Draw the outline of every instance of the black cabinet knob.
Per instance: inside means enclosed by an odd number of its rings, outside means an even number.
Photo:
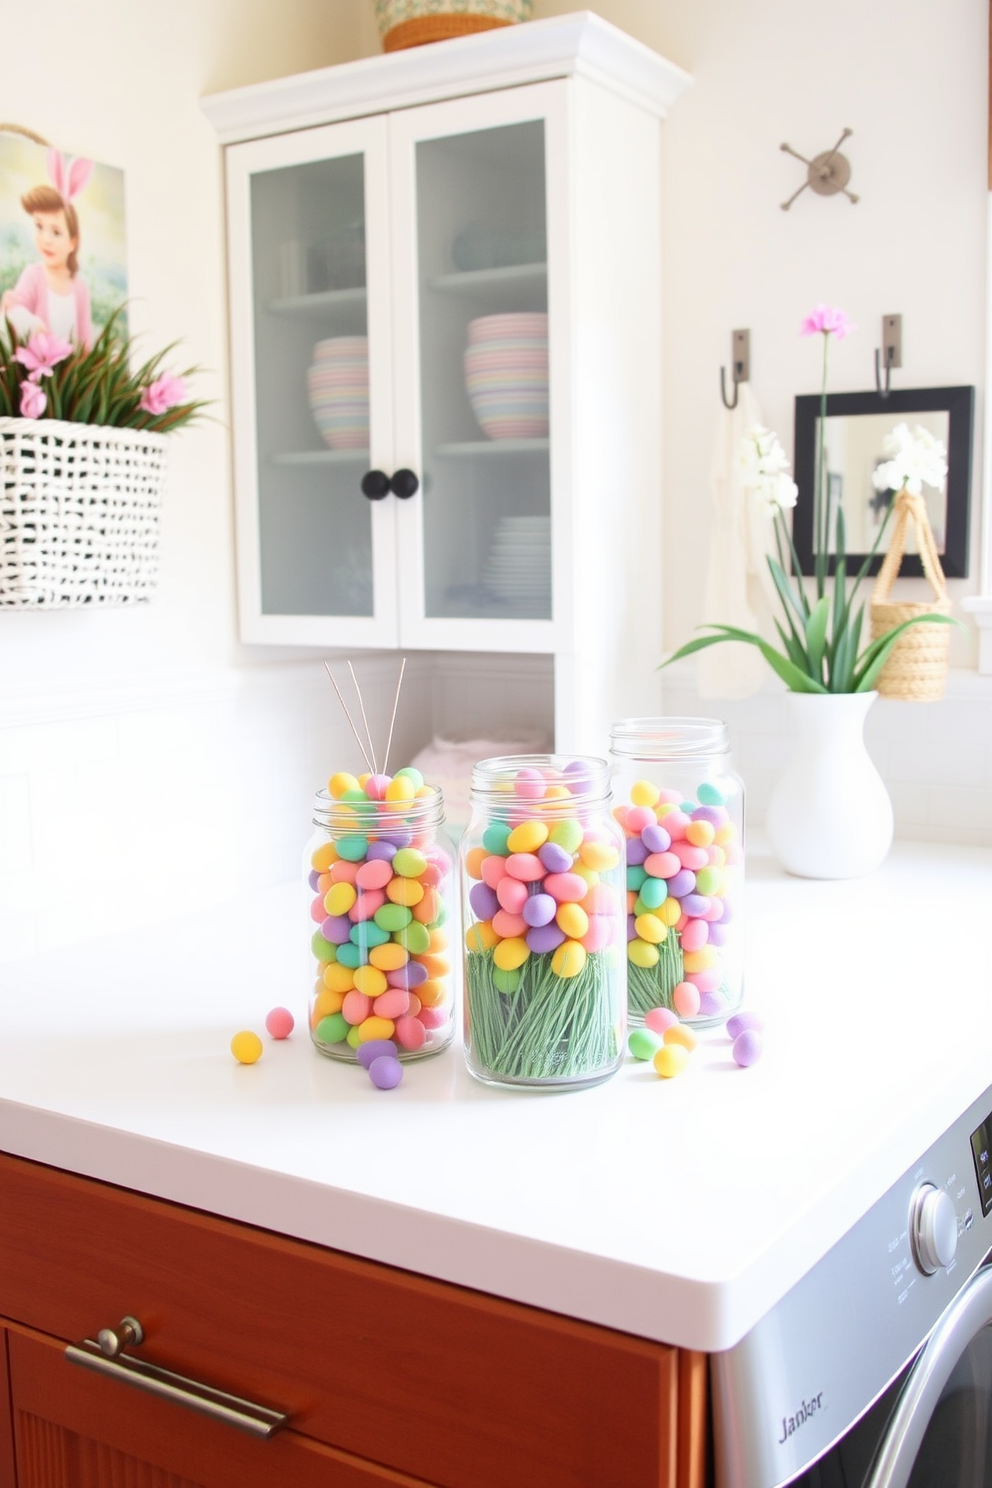
[[[402,467],[394,473],[389,484],[392,491],[400,499],[408,499],[414,495],[419,488],[419,479],[413,471]]]
[[[366,497],[371,500],[383,500],[390,490],[390,479],[384,472],[377,470],[369,470],[363,477],[361,481],[361,490]]]

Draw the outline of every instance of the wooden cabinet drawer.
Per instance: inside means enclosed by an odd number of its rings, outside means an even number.
[[[677,1459],[679,1415],[700,1422],[703,1373],[698,1356],[425,1278],[0,1154],[0,1313],[56,1337],[78,1340],[133,1313],[147,1332],[140,1357],[288,1413],[295,1432],[447,1488],[616,1488],[693,1488],[697,1469]]]

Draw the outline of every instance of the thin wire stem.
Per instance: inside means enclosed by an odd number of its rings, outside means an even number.
[[[362,696],[352,663],[348,661],[347,665],[356,691],[372,759],[372,773],[377,773],[375,753]]]
[[[324,661],[323,666],[337,695],[348,722],[356,739],[363,758],[371,774],[375,773],[372,765],[369,761],[366,751],[339,687],[334,678],[326,661]]]
[[[388,760],[397,712],[400,693],[407,659],[403,656],[397,683],[383,763],[382,772],[385,776],[387,772]]]

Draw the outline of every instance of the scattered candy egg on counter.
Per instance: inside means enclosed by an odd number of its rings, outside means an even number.
[[[251,1030],[241,1030],[232,1037],[230,1045],[231,1052],[237,1062],[246,1065],[254,1064],[261,1056],[263,1052],[262,1040]]]
[[[380,1089],[392,1089],[399,1085],[403,1077],[403,1067],[397,1058],[386,1055],[381,1055],[372,1061],[368,1068],[369,1077],[373,1085]]]
[[[634,1058],[644,1061],[650,1060],[662,1045],[661,1035],[647,1027],[632,1030],[628,1038],[628,1050]]]
[[[743,1032],[751,1030],[759,1034],[764,1031],[764,1020],[758,1013],[748,1011],[735,1014],[726,1021],[726,1033],[731,1039],[735,1039]]]
[[[681,1044],[665,1043],[655,1054],[653,1058],[653,1066],[658,1075],[664,1079],[670,1079],[684,1071],[688,1065],[690,1057],[690,1050]]]
[[[295,1025],[295,1020],[293,1015],[287,1008],[281,1006],[271,1009],[265,1019],[265,1029],[273,1039],[281,1040],[287,1038],[291,1033]]]
[[[740,1032],[734,1040],[732,1048],[732,1056],[737,1065],[743,1068],[750,1067],[760,1058],[762,1051],[762,1041],[760,1035],[756,1030],[749,1028]]]

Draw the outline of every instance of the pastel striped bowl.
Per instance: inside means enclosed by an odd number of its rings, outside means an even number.
[[[465,383],[471,407],[482,430],[491,439],[543,438],[548,435],[549,417],[547,315],[542,313],[511,313],[478,318],[469,324],[469,341],[464,358]]]
[[[368,337],[332,337],[317,343],[314,349],[314,361],[307,374],[309,404],[316,424],[325,442],[335,450],[367,448],[369,440]]]

